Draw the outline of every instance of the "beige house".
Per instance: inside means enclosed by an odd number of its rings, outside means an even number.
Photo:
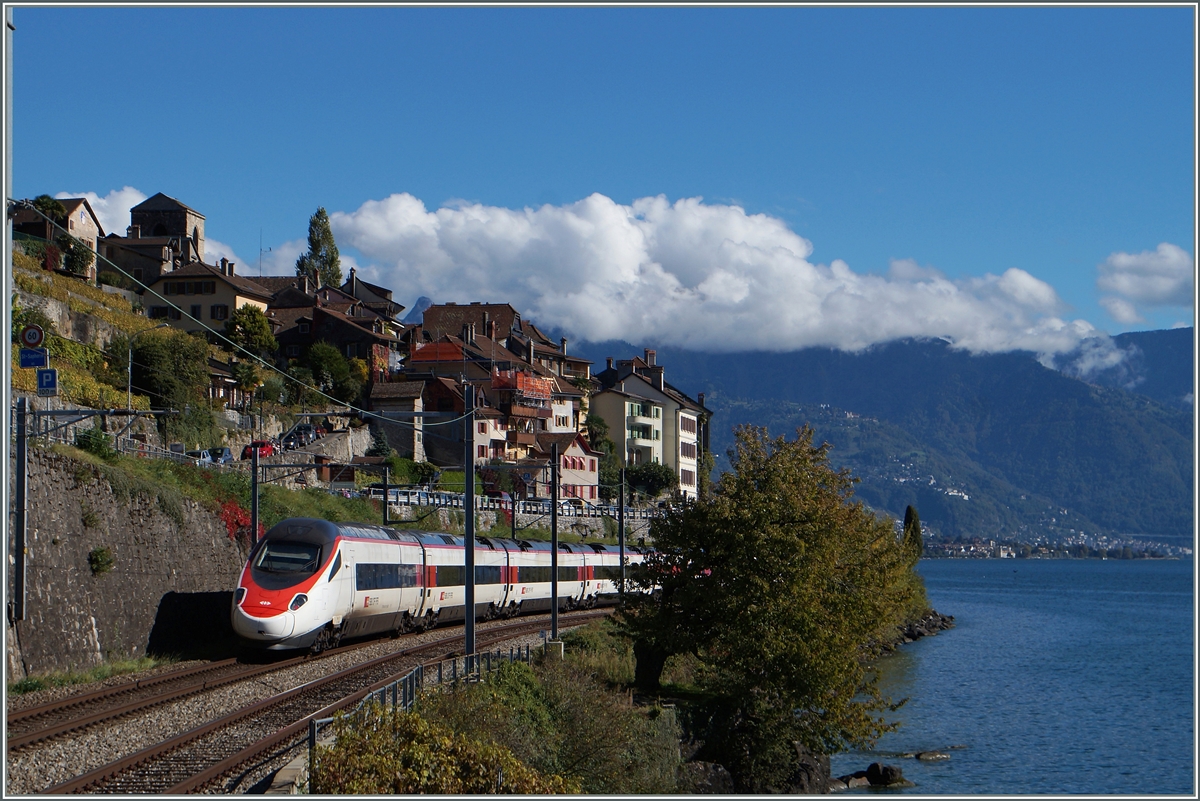
[[[167,321],[173,327],[186,331],[212,329],[223,332],[226,322],[233,311],[246,305],[251,305],[265,312],[271,296],[267,290],[252,281],[235,275],[233,263],[222,259],[218,266],[193,263],[163,275],[151,283],[142,300],[148,317]]]
[[[604,389],[592,397],[592,407],[609,425],[611,438],[620,445],[619,434],[624,438],[625,465],[660,462],[673,468],[679,480],[679,492],[694,499],[698,494],[701,457],[707,446],[707,422],[710,415],[703,405],[703,394],[694,400],[664,380],[664,368],[656,362],[656,352],[647,348],[644,357],[620,361],[615,367],[611,358],[605,370],[595,376]]]

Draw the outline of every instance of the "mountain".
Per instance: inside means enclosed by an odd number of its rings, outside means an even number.
[[[424,311],[434,304],[430,298],[421,295],[416,301],[408,313],[401,322],[406,325],[420,324],[422,322]]]
[[[817,348],[785,353],[710,354],[671,348],[656,349],[667,381],[692,395],[702,392],[714,413],[711,448],[721,455],[732,441],[732,427],[740,422],[767,426],[775,434],[789,433],[807,421],[832,445],[831,460],[862,477],[858,496],[875,508],[897,516],[914,499],[924,522],[950,536],[995,536],[1018,531],[1051,537],[1074,530],[1166,540],[1192,537],[1192,411],[1184,396],[1192,384],[1191,329],[1126,336],[1123,344],[1141,352],[1121,383],[1134,385],[1134,391],[1080,380],[1040,365],[1033,354],[1020,352],[971,356],[939,340],[912,340],[878,345],[856,354]],[[641,352],[624,343],[580,343],[574,353],[601,363],[606,356],[621,358]]]

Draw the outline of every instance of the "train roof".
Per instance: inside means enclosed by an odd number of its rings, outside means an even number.
[[[316,518],[288,518],[275,525],[264,535],[264,539],[287,539],[324,545],[330,544],[339,536],[367,539],[374,539],[430,546],[448,546],[463,547],[466,539],[462,536],[419,530],[402,530],[376,524],[352,522],[333,522]],[[504,550],[518,552],[550,552],[552,545],[549,541],[500,538],[476,534],[476,550]],[[559,551],[570,553],[617,553],[619,547],[597,543],[569,543],[559,542]],[[636,553],[644,552],[639,547],[627,545],[625,550]]]

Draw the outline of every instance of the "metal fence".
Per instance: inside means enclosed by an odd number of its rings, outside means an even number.
[[[462,493],[416,489],[388,488],[388,505],[401,505],[463,509],[464,497]],[[551,512],[552,502],[546,499],[523,500],[519,499],[508,500],[494,497],[476,496],[475,507],[477,511],[514,511],[519,514],[548,516]],[[617,505],[599,505],[587,503],[578,504],[571,500],[559,500],[559,515],[563,517],[587,517],[591,518],[608,517],[616,519],[619,511]],[[661,511],[655,508],[625,507],[625,518],[632,520],[647,520],[656,517]],[[380,487],[367,490],[367,497],[381,500],[384,492]]]
[[[510,647],[506,654],[502,649],[440,661],[433,665],[419,665],[408,673],[383,687],[370,692],[352,709],[341,716],[355,718],[356,724],[369,704],[376,703],[385,708],[389,706],[394,710],[410,711],[415,702],[418,692],[428,687],[438,687],[446,683],[481,682],[485,675],[497,669],[504,664],[518,661],[532,663],[533,648],[527,644],[524,649]],[[309,720],[308,747],[308,767],[310,782],[315,758],[315,751],[320,735],[336,720],[335,716]]]

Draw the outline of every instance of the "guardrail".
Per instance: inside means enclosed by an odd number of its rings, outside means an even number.
[[[464,494],[433,490],[388,488],[388,505],[401,505],[463,509]],[[514,511],[519,514],[550,516],[552,502],[546,499],[526,500],[520,499],[508,500],[500,498],[476,496],[475,501],[476,511]],[[585,503],[581,506],[570,500],[559,500],[559,515],[564,517],[617,518],[620,511],[616,505],[598,505]],[[625,507],[625,519],[638,520],[647,520],[658,516],[658,508]],[[370,498],[382,500],[383,492],[382,488],[369,488],[365,494]]]

